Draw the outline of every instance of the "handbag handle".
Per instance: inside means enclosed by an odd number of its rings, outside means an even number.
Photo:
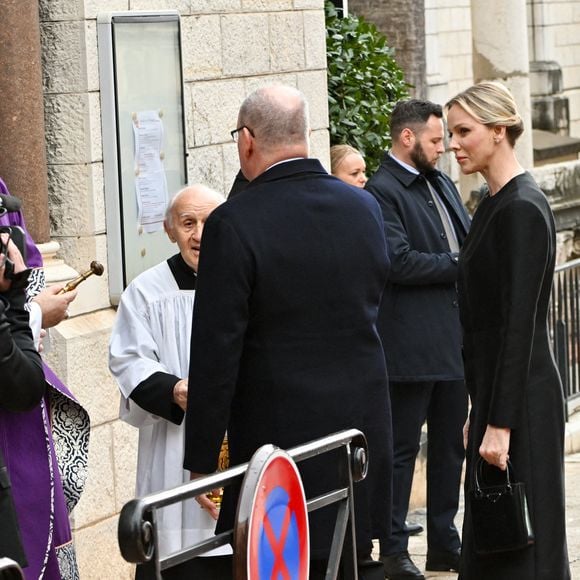
[[[486,463],[484,459],[480,455],[477,460],[476,465],[474,470],[475,480],[475,495],[480,496],[485,495],[485,487],[482,489],[480,482],[483,482],[483,469]],[[513,467],[511,463],[508,458],[507,463],[506,472],[506,481],[505,483],[507,493],[512,493],[513,473]]]

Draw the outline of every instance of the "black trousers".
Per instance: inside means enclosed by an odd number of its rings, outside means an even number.
[[[195,558],[184,563],[167,570],[162,573],[163,580],[230,580],[233,578],[232,567],[232,556],[217,556],[215,557],[203,557]],[[135,580],[156,580],[154,570],[148,565],[138,565],[136,568]]]
[[[363,563],[359,563],[357,567],[358,576],[359,580],[384,580],[384,567],[382,562],[374,561],[367,561]],[[326,561],[311,560],[310,567],[309,580],[324,580],[326,575]],[[343,580],[345,577],[350,578],[352,573],[349,569],[349,574],[345,574],[343,570],[339,570],[338,580]]]
[[[162,574],[164,580],[229,580],[233,578],[231,556],[222,556],[218,557],[196,558],[167,571]],[[358,567],[359,580],[384,580],[384,569],[381,562],[366,562]],[[313,560],[310,564],[310,580],[325,580],[326,561],[317,561]],[[155,575],[148,567],[138,565],[136,571],[136,580],[155,580]],[[343,577],[341,572],[339,579]]]
[[[467,392],[463,381],[444,381],[440,382],[391,382],[390,387],[393,429],[394,468],[393,473],[393,505],[392,532],[390,537],[380,539],[380,550],[382,555],[389,555],[408,550],[408,533],[404,530],[408,509],[416,457],[419,449],[422,425],[426,420],[428,433],[427,460],[427,541],[429,550],[437,552],[454,552],[460,548],[460,537],[454,521],[458,508],[462,465],[465,454],[463,446],[462,429],[467,417]]]

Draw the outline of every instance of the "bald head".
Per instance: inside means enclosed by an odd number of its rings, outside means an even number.
[[[271,85],[256,90],[245,99],[240,109],[238,117],[238,127],[244,127],[238,139],[238,149],[243,173],[248,179],[252,180],[269,166],[279,161],[296,157],[307,157],[309,153],[309,137],[308,106],[304,95],[295,88],[282,85]]]
[[[219,205],[225,201],[221,194],[201,184],[195,184],[180,190],[169,203],[165,215],[164,228],[170,240],[178,245],[181,254],[186,263],[197,272],[200,246],[202,233],[205,222],[213,210]]]

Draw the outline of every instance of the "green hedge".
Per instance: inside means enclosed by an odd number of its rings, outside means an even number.
[[[368,173],[372,174],[378,167],[384,150],[391,146],[388,131],[390,115],[396,102],[409,96],[409,85],[405,82],[403,72],[397,64],[385,38],[374,25],[359,17],[349,16],[344,18],[339,16],[335,7],[331,2],[326,2],[326,13],[328,78],[330,130],[331,145],[346,143],[361,151],[365,158]]]

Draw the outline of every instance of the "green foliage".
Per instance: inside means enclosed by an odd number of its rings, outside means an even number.
[[[358,149],[364,155],[368,173],[372,173],[377,169],[385,149],[391,145],[388,133],[390,115],[396,101],[409,97],[408,86],[404,79],[403,73],[393,57],[393,50],[388,47],[385,37],[370,23],[361,18],[351,16],[341,18],[332,2],[326,2],[327,53],[330,130],[331,145],[346,143]]]

